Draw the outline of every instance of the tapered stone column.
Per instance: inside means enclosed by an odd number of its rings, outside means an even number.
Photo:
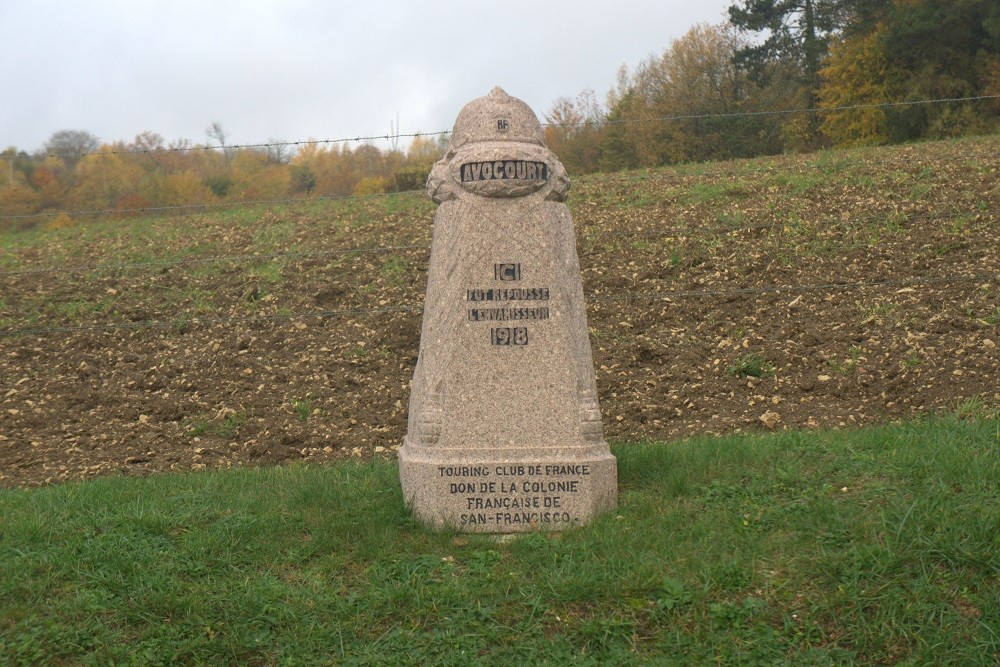
[[[407,434],[399,454],[400,475],[405,500],[419,520],[436,527],[450,526],[465,531],[501,533],[539,529],[556,530],[584,523],[617,505],[616,463],[603,436],[572,220],[564,202],[570,185],[563,166],[547,147],[537,118],[527,105],[496,87],[488,96],[472,101],[460,111],[445,157],[434,166],[428,182],[430,195],[439,206],[435,219],[418,361],[412,381]]]

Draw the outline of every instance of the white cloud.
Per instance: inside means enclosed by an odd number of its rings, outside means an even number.
[[[0,7],[0,39],[8,58],[0,69],[0,145],[35,150],[57,129],[85,129],[108,141],[131,138],[140,131],[155,131],[169,140],[205,141],[204,130],[213,119],[221,122],[235,142],[252,143],[274,138],[297,140],[387,133],[398,112],[402,132],[448,130],[462,104],[498,85],[527,101],[541,117],[556,98],[592,88],[601,96],[614,85],[617,68],[660,51],[697,21],[720,22],[729,0],[647,0],[619,3],[584,0],[509,0],[498,3],[475,0],[335,2],[316,0],[273,1],[109,0],[75,3],[52,0],[6,0]]]

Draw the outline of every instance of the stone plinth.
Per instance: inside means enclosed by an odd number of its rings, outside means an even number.
[[[411,389],[408,431],[398,458],[404,497],[418,518],[436,527],[449,526],[468,531],[501,532],[562,528],[582,523],[616,506],[616,462],[603,438],[573,227],[564,199],[570,186],[563,167],[545,145],[543,133],[530,107],[498,89],[466,106],[459,115],[445,158],[435,165],[427,185],[437,204],[419,354]]]

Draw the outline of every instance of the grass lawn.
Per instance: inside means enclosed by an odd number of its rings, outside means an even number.
[[[863,430],[708,438],[668,443],[618,443],[620,508],[589,526],[560,534],[532,534],[511,539],[427,532],[413,522],[402,504],[395,464],[383,461],[108,479],[29,490],[0,490],[0,664],[709,664],[998,664],[1000,653],[1000,420],[942,417]]]

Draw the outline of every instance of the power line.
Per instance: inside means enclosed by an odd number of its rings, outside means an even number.
[[[585,303],[629,303],[641,301],[662,301],[671,299],[740,296],[751,294],[769,294],[785,292],[833,291],[846,291],[865,288],[979,282],[990,282],[1000,279],[1000,274],[978,274],[969,276],[920,277],[840,283],[827,283],[718,290],[709,289],[638,293],[627,292],[621,296],[591,294],[585,297]],[[41,335],[53,333],[76,333],[88,331],[108,331],[128,329],[165,328],[186,329],[192,326],[334,318],[343,316],[381,314],[393,312],[422,312],[422,304],[412,303],[378,308],[361,308],[228,318],[179,318],[172,320],[153,320],[141,322],[117,322],[69,327],[37,327],[10,329],[0,329],[0,338],[24,335]]]

